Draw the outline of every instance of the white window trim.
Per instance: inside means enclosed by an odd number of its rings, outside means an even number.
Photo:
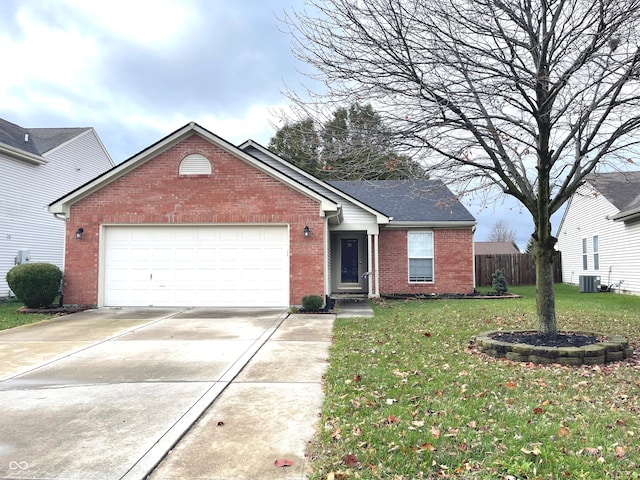
[[[435,284],[435,247],[434,232],[431,230],[408,230],[407,233],[407,277],[408,283],[413,284]],[[431,237],[432,256],[423,257],[413,257],[409,256],[410,242],[409,238],[412,233],[429,233]],[[431,259],[431,281],[419,281],[411,280],[410,263],[410,258],[420,258]]]

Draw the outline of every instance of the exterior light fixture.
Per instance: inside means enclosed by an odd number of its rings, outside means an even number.
[[[307,226],[305,226],[303,230],[304,239],[305,238],[309,238],[310,236],[310,228]]]
[[[81,240],[83,236],[84,229],[81,227],[82,228],[78,228],[76,232],[76,239],[77,239]]]

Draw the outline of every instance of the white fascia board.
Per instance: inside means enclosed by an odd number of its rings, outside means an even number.
[[[44,165],[48,163],[42,156],[33,154],[5,144],[0,144],[0,153],[1,153],[11,158],[29,163],[35,165]]]
[[[405,228],[455,228],[468,229],[473,228],[477,225],[477,221],[439,221],[433,222],[427,221],[421,222],[399,221],[394,221],[384,227],[388,229],[397,228],[407,229]]]
[[[329,190],[339,196],[370,213],[375,216],[378,224],[388,224],[390,220],[389,217],[363,203],[340,190],[321,180],[291,163],[287,162],[289,168],[291,168],[301,175]],[[241,149],[251,146],[259,150],[282,164],[284,160],[280,157],[259,144],[252,140],[248,140],[237,147]]]
[[[346,231],[350,232],[357,231],[366,231],[367,234],[374,235],[378,235],[380,231],[380,227],[378,223],[370,223],[357,224],[349,223],[343,223],[336,225],[330,225],[329,228],[331,232]]]

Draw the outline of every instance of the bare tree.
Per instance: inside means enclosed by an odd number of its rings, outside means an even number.
[[[318,74],[313,78],[324,82],[324,91],[304,100],[292,93],[291,97],[302,109],[322,111],[330,100],[346,104],[353,100],[371,102],[394,134],[398,145],[414,149],[427,165],[459,192],[484,189],[515,197],[531,214],[535,227],[532,237],[537,275],[538,333],[557,334],[552,264],[555,251],[550,219],[599,164],[621,165],[632,162],[640,125],[640,41],[639,34],[640,0],[309,0],[305,11],[291,13],[285,20],[291,32],[297,57],[309,63]]]
[[[499,220],[494,223],[491,228],[488,237],[488,241],[495,242],[510,242],[515,244],[516,233],[513,229],[509,227],[508,223],[504,220]]]

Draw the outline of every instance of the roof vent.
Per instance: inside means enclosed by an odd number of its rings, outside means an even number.
[[[212,171],[210,162],[207,158],[202,155],[198,154],[190,154],[181,161],[179,168],[179,175],[210,175]]]

